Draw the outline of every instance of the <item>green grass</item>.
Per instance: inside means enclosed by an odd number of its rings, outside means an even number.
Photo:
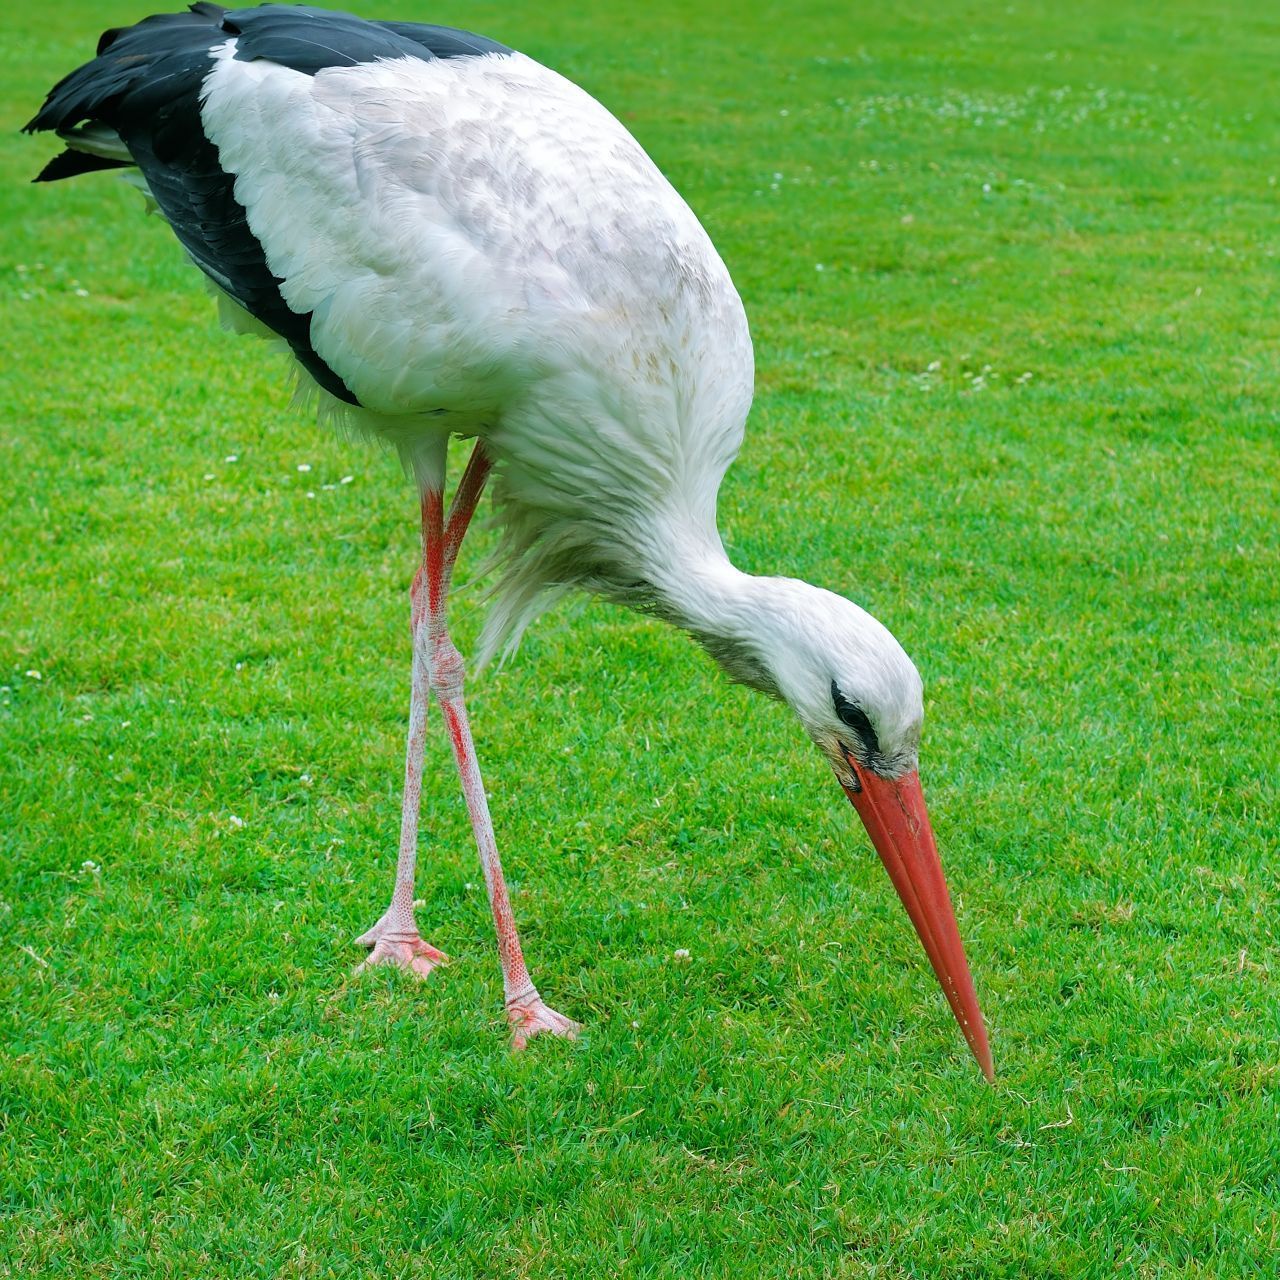
[[[6,493],[0,585],[0,1274],[18,1277],[1272,1277],[1280,1247],[1280,899],[1275,698],[1280,610],[1277,253],[1280,19],[1260,4],[968,3],[885,6],[651,3],[631,10],[512,3],[378,9],[487,31],[564,70],[619,113],[704,217],[744,293],[758,346],[759,388],[745,452],[721,498],[726,540],[744,568],[794,573],[854,595],[900,635],[929,685],[923,774],[1001,1075],[981,1083],[879,864],[825,767],[783,709],[725,685],[692,644],[657,625],[596,604],[545,618],[514,662],[474,684],[472,711],[530,963],[547,997],[590,1028],[582,1041],[506,1051],[496,959],[465,817],[439,736],[429,751],[420,919],[456,963],[421,987],[395,972],[351,980],[352,940],[382,909],[393,867],[407,679],[407,587],[416,556],[412,497],[390,457],[333,439],[288,411],[281,370],[249,341],[225,336],[175,242],[111,176],[31,188],[50,143],[15,137],[48,86],[145,5],[61,0],[11,16],[1,51],[0,462]],[[458,638],[475,639],[476,593],[458,599]]]

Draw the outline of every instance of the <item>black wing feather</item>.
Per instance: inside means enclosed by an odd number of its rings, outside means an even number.
[[[38,182],[54,181],[79,175],[83,173],[111,169],[136,167],[129,161],[109,158],[74,150],[68,149],[48,162],[33,181]]]
[[[267,4],[254,9],[228,11],[222,20],[225,31],[240,36],[236,56],[244,60],[265,59],[310,75],[326,67],[356,65],[384,58],[416,57],[426,60],[512,52],[509,48],[479,35],[443,27],[399,22],[370,21],[350,14],[302,5],[290,6]]]
[[[311,314],[291,311],[234,194],[234,178],[219,165],[217,150],[203,132],[200,104],[201,87],[212,66],[211,50],[234,36],[238,60],[265,59],[309,75],[327,67],[355,65],[381,58],[446,58],[510,52],[505,46],[470,33],[411,23],[380,23],[306,6],[267,5],[247,10],[230,10],[202,1],[183,13],[152,15],[129,27],[108,30],[100,37],[97,57],[60,80],[25,131],[55,130],[63,136],[85,121],[104,124],[116,132],[141,171],[159,207],[193,261],[254,317],[281,336],[317,383],[346,403],[357,403],[354,395],[313,349],[310,340]],[[128,163],[78,150],[73,141],[67,150],[44,167],[36,181],[51,181]]]

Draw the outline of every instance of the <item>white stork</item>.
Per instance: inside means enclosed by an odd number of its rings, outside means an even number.
[[[393,962],[424,976],[446,958],[420,936],[412,904],[425,721],[432,694],[446,723],[489,890],[514,1046],[543,1031],[572,1037],[578,1026],[542,1001],[523,960],[464,707],[462,659],[447,633],[446,601],[457,551],[487,480],[499,515],[504,572],[479,645],[481,662],[516,644],[526,625],[563,593],[579,588],[662,617],[692,634],[733,679],[786,701],[833,768],[891,875],[971,1050],[990,1079],[992,1059],[917,777],[923,684],[903,649],[883,625],[845,598],[791,578],[750,576],[729,563],[715,525],[717,487],[739,448],[752,392],[754,358],[743,307],[725,266],[693,213],[621,124],[581,89],[516,51],[462,31],[275,4],[235,11],[201,3],[102,35],[97,57],[58,83],[27,130],[55,130],[67,147],[36,180],[127,166],[211,284],[230,326],[272,338],[290,353],[301,381],[328,415],[395,446],[421,492],[422,560],[412,586],[412,692],[398,867],[389,907],[361,939],[371,964]],[[476,442],[449,509],[444,504],[447,441],[455,434]]]

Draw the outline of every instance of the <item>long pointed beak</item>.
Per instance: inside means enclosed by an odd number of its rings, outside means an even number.
[[[862,789],[844,788],[863,822],[914,925],[957,1022],[987,1080],[994,1081],[994,1069],[985,1028],[942,869],[917,771],[889,781],[850,761]]]

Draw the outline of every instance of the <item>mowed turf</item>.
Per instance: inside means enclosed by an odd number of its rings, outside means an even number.
[[[352,978],[353,940],[382,910],[392,881],[407,694],[407,589],[417,556],[413,496],[392,458],[291,414],[282,366],[259,345],[220,333],[195,270],[134,192],[109,174],[44,188],[27,185],[54,145],[15,135],[49,86],[145,4],[59,0],[11,16],[1,48],[0,465],[5,497],[0,569],[0,1275],[20,1277],[1273,1277],[1280,1244],[1280,972],[1276,704],[1280,612],[1277,16],[1264,5],[1112,2],[732,5],[359,4],[362,13],[470,26],[523,49],[581,82],[621,116],[702,215],[742,289],[758,344],[758,400],[720,505],[727,546],[746,569],[788,572],[848,593],[891,625],[923,670],[929,707],[921,770],[992,1038],[998,1084],[980,1080],[879,863],[829,772],[785,709],[730,686],[683,636],[609,607],[564,608],[540,622],[512,663],[473,682],[472,714],[528,958],[546,997],[588,1027],[582,1040],[509,1053],[482,879],[442,737],[428,751],[419,921],[455,963],[422,985],[392,970]],[[480,588],[456,599],[458,640],[477,634]],[[481,531],[464,554],[473,570],[491,541]]]

